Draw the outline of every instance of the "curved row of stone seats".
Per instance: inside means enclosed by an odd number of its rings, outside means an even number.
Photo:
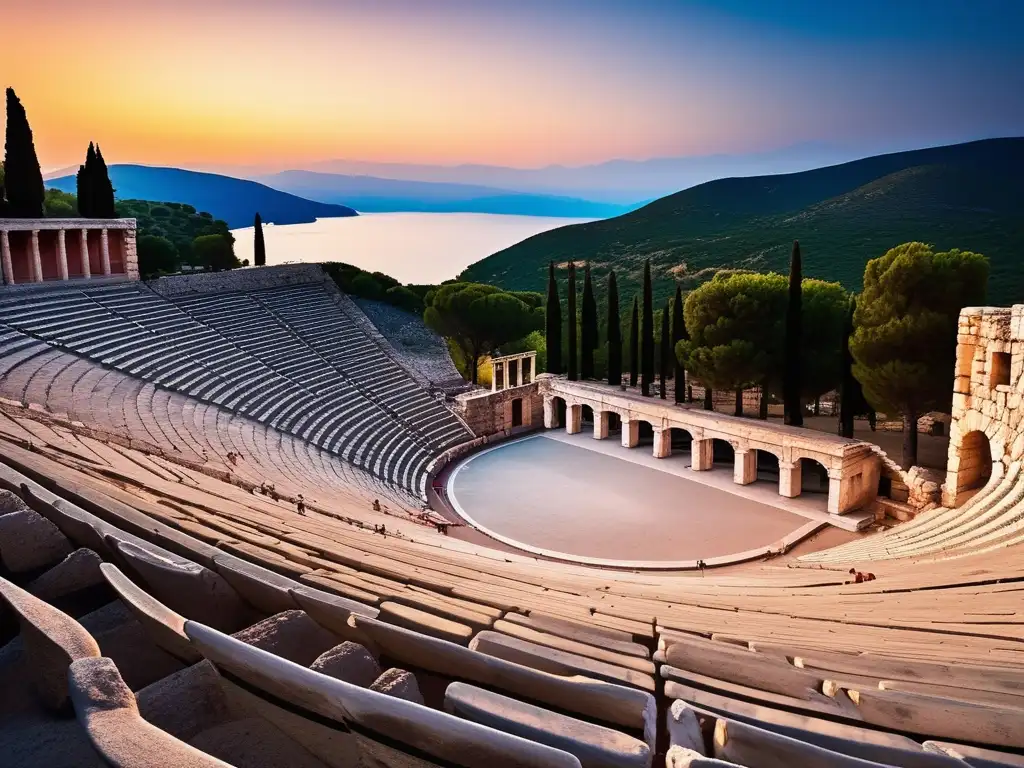
[[[18,365],[50,349],[49,345],[20,332],[10,327],[0,323],[0,376],[5,376]]]
[[[778,707],[813,718],[829,718],[845,723],[892,730],[925,737],[936,737],[1017,749],[1024,747],[1024,732],[1020,727],[1024,713],[1024,673],[1014,670],[959,665],[954,671],[947,666],[909,661],[860,661],[855,657],[818,651],[808,658],[752,651],[728,643],[677,634],[670,637],[666,650],[659,652],[661,677],[673,683],[679,697],[701,705],[703,692],[726,699],[736,698],[768,707]],[[888,681],[883,675],[895,671],[898,680]]]
[[[918,515],[913,521],[860,541],[851,542],[833,549],[806,555],[801,560],[810,563],[840,563],[859,559],[882,560],[901,558],[938,558],[951,555],[960,556],[980,551],[990,551],[1019,541],[1024,513],[1024,478],[1019,464],[1014,464],[1003,474],[1001,465],[996,465],[992,476],[983,488],[961,507],[953,509],[939,508]]]
[[[360,385],[376,393],[376,399],[396,411],[417,431],[423,434],[439,451],[465,440],[470,434],[451,412],[429,394],[350,318],[331,293],[332,287],[324,286],[300,286],[256,293],[252,296],[283,320],[294,333],[327,361]]]
[[[334,389],[317,394],[281,373],[155,293],[138,286],[107,286],[86,290],[63,291],[0,306],[0,316],[14,328],[143,379],[254,418],[306,439],[383,479],[418,496],[425,493],[426,471],[434,452],[418,443],[399,421],[338,376]],[[42,350],[37,344],[13,351],[12,364],[39,354]]]
[[[311,616],[340,638],[348,635],[378,648],[354,619],[374,621],[375,609],[323,593],[221,553],[213,554],[195,541],[195,551],[210,558],[215,571],[156,548],[55,497],[46,501],[47,490],[21,483],[21,494],[64,526],[145,581],[143,590],[110,563],[100,566],[104,577],[161,648],[186,665],[197,660],[187,628],[195,626],[198,632],[217,632],[189,622],[153,597],[151,592],[179,602],[193,614],[207,616],[228,631],[252,619],[242,604],[241,595],[262,612],[287,609],[260,623],[236,633],[235,645],[260,644],[260,625],[285,617],[295,622],[294,615]],[[612,706],[616,711],[605,717],[653,727],[654,703],[648,694],[629,706],[630,690],[583,680],[565,679],[497,660],[456,645],[463,657],[458,665],[469,677],[487,681],[507,691],[539,689],[531,700],[554,697],[569,712],[580,707],[600,712]],[[430,719],[441,715],[434,732],[445,734],[439,759],[447,760],[480,741],[469,753],[480,756],[480,761],[453,761],[459,765],[478,765],[505,753],[500,765],[579,765],[569,755],[500,732],[452,719],[442,713],[424,709],[416,716],[425,720],[423,742],[406,745],[420,751],[439,740],[431,734]],[[534,739],[592,750],[595,736],[609,730],[568,716],[539,719],[547,722]],[[336,642],[328,639],[314,646],[307,629],[300,642],[282,643],[278,637],[273,653],[316,670],[317,653]],[[537,707],[503,697],[491,716],[508,724],[509,732],[536,717]],[[371,698],[359,702],[355,725],[380,728],[380,717],[408,718],[408,712],[389,715],[392,704]],[[391,670],[368,687],[395,695],[403,690],[418,700],[414,678]],[[650,745],[616,731],[615,741],[632,756],[630,762],[589,762],[583,763],[650,765]],[[417,640],[439,642],[396,627],[397,631]],[[374,742],[374,754],[394,748]],[[600,751],[607,756],[618,753],[608,744]],[[586,702],[574,703],[574,698],[586,692]],[[382,653],[380,657],[393,659],[402,654]],[[324,669],[335,669],[339,664],[324,662]],[[553,763],[544,755],[562,755]],[[350,724],[362,743],[364,735]],[[310,613],[294,609],[301,603]],[[316,728],[307,722],[299,729]],[[187,537],[175,537],[180,544]]]

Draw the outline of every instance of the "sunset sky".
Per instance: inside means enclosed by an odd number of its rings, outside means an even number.
[[[80,163],[89,140],[99,140],[108,161],[183,165],[293,165],[329,159],[440,163],[479,162],[523,167],[600,162],[607,159],[754,152],[814,141],[874,150],[903,148],[1024,132],[1024,3],[1020,0],[862,0],[846,3],[811,0],[661,0],[90,0],[1,0],[4,43],[0,48],[0,73],[27,107],[42,165],[49,169]]]

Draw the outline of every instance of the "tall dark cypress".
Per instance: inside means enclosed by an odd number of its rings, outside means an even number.
[[[672,373],[673,367],[671,362],[670,353],[672,348],[670,323],[671,307],[671,303],[667,302],[663,312],[661,328],[660,361],[660,378],[659,395],[662,400],[666,399],[666,382]]]
[[[94,202],[94,217],[99,218],[112,218],[116,217],[115,208],[115,200],[114,189],[110,180],[107,166],[104,160],[99,145],[96,145],[95,173],[91,175],[91,181],[93,185]]]
[[[674,361],[674,402],[679,403],[684,402],[686,392],[685,371],[676,351],[677,346],[679,342],[688,339],[688,335],[685,325],[684,311],[681,287],[677,284],[672,310],[672,347],[671,354]]]
[[[583,291],[582,302],[580,351],[581,355],[580,372],[582,380],[594,379],[594,354],[597,344],[598,335],[596,302],[594,298],[590,267],[588,262],[585,267],[584,287]]]
[[[96,157],[94,144],[90,142],[87,151],[85,162],[79,169],[76,175],[76,186],[78,210],[81,216],[87,218],[94,218],[94,189],[93,178],[95,174],[95,163]]]
[[[639,369],[639,336],[640,332],[639,323],[639,301],[635,295],[632,310],[630,330],[630,386],[634,388],[637,384]]]
[[[707,411],[714,411],[713,396],[713,392],[710,387],[705,385],[704,392],[703,409]]]
[[[547,358],[547,372],[557,375],[563,373],[562,360],[562,323],[560,301],[553,262],[549,262],[549,275],[546,310],[546,336]]]
[[[622,377],[622,346],[621,323],[619,308],[619,299],[616,276],[614,270],[609,273],[608,288],[607,335],[608,384],[619,387]]]
[[[576,306],[575,266],[571,261],[568,266],[568,300],[567,304],[568,338],[568,379],[574,381],[578,380],[577,367],[578,363],[577,344],[577,326],[578,322]]]
[[[266,252],[263,228],[260,214],[257,212],[254,218],[254,266],[264,266],[266,263]]]
[[[866,404],[860,383],[852,374],[853,358],[849,348],[849,341],[854,329],[853,319],[856,308],[856,298],[851,298],[844,327],[841,350],[842,364],[840,390],[839,435],[850,438],[854,437],[854,424],[855,416],[866,411]]]
[[[802,426],[803,420],[801,401],[801,359],[802,325],[802,266],[799,242],[794,240],[791,258],[789,281],[789,288],[785,332],[785,352],[783,394],[785,423],[794,426]]]
[[[650,396],[654,375],[654,361],[655,357],[654,344],[652,293],[650,265],[649,258],[645,263],[643,293],[642,321],[641,332],[641,391],[644,396]]]
[[[6,88],[6,127],[4,169],[8,216],[15,218],[41,218],[44,214],[44,189],[41,171],[25,109],[12,88]]]

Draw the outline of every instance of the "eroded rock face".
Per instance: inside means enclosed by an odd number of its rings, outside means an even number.
[[[52,602],[60,597],[104,583],[103,577],[99,567],[102,562],[101,558],[91,550],[82,548],[74,551],[61,562],[30,583],[26,588],[30,593],[48,602]]]
[[[371,690],[419,704],[424,703],[418,684],[414,675],[407,671],[396,668],[391,668],[384,673],[370,686]]]
[[[0,516],[0,559],[5,567],[13,573],[22,573],[61,562],[72,550],[70,543],[54,524],[31,509],[19,509]]]
[[[30,509],[19,496],[10,491],[4,489],[0,489],[0,516],[13,512]]]
[[[323,653],[338,644],[339,638],[319,625],[303,611],[299,610],[281,612],[234,634],[233,638],[303,666],[309,666]]]
[[[322,653],[309,667],[313,670],[361,687],[370,687],[381,675],[381,669],[374,657],[362,646],[349,640]]]

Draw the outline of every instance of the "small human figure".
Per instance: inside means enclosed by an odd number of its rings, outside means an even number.
[[[868,411],[867,417],[869,424],[870,429],[872,432],[876,431],[877,415],[874,409]]]
[[[377,512],[381,511],[381,507],[380,503],[378,499],[374,499],[372,506],[373,511],[377,511]]]
[[[303,495],[299,494],[297,498],[297,510],[299,515],[305,516],[305,505]]]
[[[385,524],[382,523],[380,527],[380,532],[382,536],[386,539],[386,528]]]
[[[701,573],[703,578],[706,566],[705,560],[704,562],[703,559],[698,559],[697,566]]]
[[[260,483],[259,491],[260,493],[265,496],[268,494],[268,490],[265,481],[264,481]]]

